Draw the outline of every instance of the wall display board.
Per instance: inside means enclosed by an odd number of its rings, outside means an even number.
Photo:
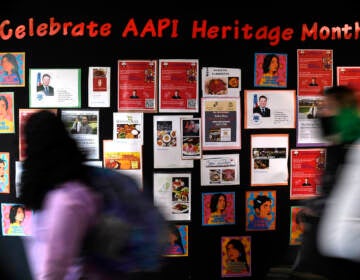
[[[0,187],[0,201],[2,208],[2,228],[0,239],[5,244],[31,232],[27,226],[17,237],[8,233],[10,205],[18,205],[21,165],[26,157],[23,127],[28,117],[38,110],[52,110],[65,120],[70,132],[90,155],[86,163],[126,173],[134,177],[145,194],[149,194],[165,213],[169,223],[179,228],[184,251],[171,246],[164,254],[164,269],[159,279],[204,279],[215,280],[231,277],[253,280],[264,279],[270,266],[281,263],[286,256],[287,265],[294,262],[299,248],[295,213],[290,207],[301,205],[321,191],[315,160],[328,145],[322,135],[316,107],[323,101],[322,90],[337,83],[357,86],[360,61],[358,54],[358,15],[354,16],[337,6],[335,12],[317,13],[303,13],[297,9],[297,14],[277,13],[258,4],[256,13],[246,8],[237,10],[224,3],[209,12],[190,8],[191,12],[178,10],[174,12],[147,11],[146,16],[139,11],[119,10],[115,16],[2,16],[0,20],[0,96],[6,96],[6,101],[0,98],[0,159],[5,159],[4,177],[9,180]],[[226,193],[227,215],[224,223],[209,224],[209,216],[210,194]],[[238,265],[229,265],[226,244],[234,239],[245,245],[246,259]],[[278,73],[263,80],[267,57],[279,56]],[[81,134],[76,117],[89,116],[93,134]],[[264,217],[265,230],[255,221],[263,200],[270,209]],[[259,105],[261,94],[269,97],[270,117],[263,116]],[[19,263],[7,254],[0,264]],[[14,129],[7,129],[7,120],[12,121]],[[306,155],[302,149],[311,149],[312,155]],[[33,216],[26,213],[25,223]]]

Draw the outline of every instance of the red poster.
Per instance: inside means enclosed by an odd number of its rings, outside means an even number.
[[[302,199],[311,198],[315,196],[319,195],[321,184],[321,176],[323,172],[325,167],[326,155],[326,149],[322,148],[317,148],[313,149],[291,149],[291,171],[290,194],[290,199]]]
[[[198,60],[160,60],[159,65],[159,112],[198,112],[198,71],[199,65]]]
[[[157,100],[156,96],[157,84],[157,60],[118,60],[118,111],[128,111],[151,112],[156,112]]]
[[[323,49],[298,49],[297,52],[298,83],[298,96],[318,96],[323,94],[323,89],[333,85],[333,50]]]

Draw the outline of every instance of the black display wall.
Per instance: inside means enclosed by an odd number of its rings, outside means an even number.
[[[312,16],[278,15],[260,16],[256,10],[251,11],[242,9],[235,16],[224,13],[200,15],[193,14],[173,15],[165,13],[161,16],[147,15],[140,15],[122,12],[117,16],[54,16],[55,21],[61,22],[84,23],[88,25],[91,21],[100,25],[108,22],[111,26],[111,33],[102,36],[98,29],[85,28],[84,34],[79,37],[79,30],[73,30],[68,35],[64,29],[53,36],[36,30],[41,23],[49,23],[51,16],[0,16],[0,52],[26,52],[26,86],[15,88],[0,88],[0,92],[14,91],[16,134],[0,134],[0,152],[10,152],[11,162],[11,194],[0,194],[0,202],[16,202],[15,191],[15,161],[19,160],[18,135],[18,108],[29,108],[29,97],[28,76],[29,68],[81,68],[81,109],[87,108],[87,84],[88,66],[111,66],[111,108],[100,108],[100,160],[102,160],[102,139],[112,139],[112,122],[113,114],[117,109],[117,59],[199,59],[199,66],[241,68],[242,74],[241,109],[243,113],[244,108],[242,96],[244,89],[253,89],[254,52],[276,52],[288,54],[288,78],[287,89],[297,89],[297,72],[296,49],[334,49],[334,66],[360,66],[358,34],[359,25],[356,17]],[[288,133],[290,137],[290,148],[296,148],[296,129],[272,129],[246,130],[242,128],[241,140],[242,146],[241,150],[219,151],[212,153],[231,153],[235,152],[240,154],[240,185],[232,186],[210,187],[200,186],[200,161],[195,159],[194,167],[189,170],[192,176],[192,208],[191,221],[182,222],[189,225],[189,257],[166,258],[165,273],[172,279],[221,279],[221,256],[220,237],[227,235],[252,235],[252,276],[248,279],[263,279],[270,266],[282,263],[292,263],[298,247],[289,245],[289,216],[290,207],[300,202],[289,200],[289,186],[266,186],[261,189],[277,190],[277,222],[275,231],[255,232],[246,232],[244,222],[245,218],[244,199],[245,191],[253,188],[250,184],[250,134]],[[234,191],[236,195],[236,225],[202,227],[201,194],[207,191]],[[146,189],[151,194],[153,185],[153,133],[152,126],[153,116],[160,113],[145,113],[145,125],[143,155],[143,172]],[[153,24],[155,33],[146,32],[142,38],[131,33],[124,34],[125,26],[132,20],[136,25],[140,34],[144,27]],[[202,38],[199,32],[192,38],[194,21],[202,22],[206,20],[207,30]],[[335,38],[327,37],[325,33],[333,27],[347,27],[353,28],[345,28],[341,36]],[[172,25],[161,33],[158,29],[158,19],[170,19]],[[310,29],[317,22],[318,30],[315,35],[308,35],[301,39],[306,29]],[[232,28],[223,38],[215,29],[226,25]],[[345,29],[353,35],[348,40],[345,35]],[[1,236],[2,242],[16,238]],[[243,30],[246,26],[252,28],[246,35]],[[13,34],[8,38],[10,28],[14,30]],[[158,171],[185,171],[181,170],[155,170]],[[200,117],[200,111],[193,116]],[[232,11],[229,6],[227,12]]]

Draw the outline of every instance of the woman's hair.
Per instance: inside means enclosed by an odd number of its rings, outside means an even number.
[[[261,205],[268,201],[273,201],[268,196],[264,195],[258,195],[253,201],[254,207],[253,205],[254,209],[260,208]]]
[[[87,182],[86,172],[86,167],[82,164],[86,157],[79,149],[76,142],[70,135],[61,119],[55,114],[47,110],[42,110],[32,114],[25,124],[24,133],[26,147],[25,151],[26,157],[23,163],[23,169],[21,177],[20,190],[20,200],[27,207],[31,209],[41,209],[44,198],[47,192],[53,189],[58,185],[67,181],[72,180],[79,179]]]
[[[275,57],[277,60],[279,64],[279,57],[275,54],[267,54],[264,58],[262,66],[263,70],[263,73],[268,73],[270,69],[270,65],[273,58]]]
[[[25,208],[23,206],[19,205],[13,205],[12,207],[11,205],[9,216],[10,223],[15,223],[16,221],[16,219],[15,219],[18,209],[22,209],[24,213],[24,218],[25,216]]]
[[[18,76],[19,84],[21,84],[21,78],[19,72],[19,68],[18,63],[15,56],[13,54],[9,53],[8,53],[4,55],[3,55],[1,60],[1,64],[3,63],[3,59],[5,58],[10,62],[13,67],[11,71],[12,71],[13,74],[16,74],[17,78]]]
[[[230,239],[226,245],[226,250],[228,250],[228,245],[232,245],[234,249],[238,250],[240,254],[239,255],[238,261],[241,262],[243,262],[245,264],[247,271],[249,271],[249,267],[247,261],[245,248],[243,244],[240,240],[236,239]]]
[[[216,193],[211,196],[210,205],[210,210],[211,212],[215,212],[217,211],[217,207],[218,201],[221,196],[223,196],[225,200],[225,206],[226,208],[226,203],[227,203],[225,194],[221,193]]]
[[[8,101],[6,97],[2,95],[0,95],[0,101],[4,101],[6,108],[7,111],[8,109]]]

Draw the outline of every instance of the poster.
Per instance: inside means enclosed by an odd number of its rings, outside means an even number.
[[[296,94],[295,90],[245,90],[244,93],[245,107],[244,109],[245,113],[244,128],[247,129],[282,128],[295,128],[296,118]]]
[[[25,52],[0,52],[0,87],[25,87],[25,78],[26,80],[25,71]]]
[[[140,112],[113,112],[113,140],[116,141],[126,143],[134,143],[143,144],[144,130],[143,132],[144,118],[144,113]]]
[[[255,71],[254,76],[254,87],[264,87],[283,88],[287,87],[287,54],[283,53],[255,53],[255,58],[254,67]]]
[[[221,277],[248,277],[252,275],[252,270],[251,245],[251,236],[221,236]]]
[[[180,122],[181,128],[181,135],[180,139],[181,145],[181,159],[201,159],[202,155],[201,130],[201,118],[191,118],[185,117],[187,118],[181,118]]]
[[[87,159],[99,159],[99,120],[99,110],[70,110],[66,109],[61,111],[61,118],[70,134],[76,141],[81,151],[85,153]]]
[[[0,92],[0,134],[5,133],[15,133],[14,103],[14,93],[12,92]]]
[[[328,140],[323,137],[320,119],[318,116],[317,111],[322,102],[324,102],[324,96],[298,96],[297,125],[296,136],[297,146],[302,147],[326,146],[330,144]]]
[[[117,105],[118,111],[135,111],[147,113],[148,112],[157,112],[157,97],[158,77],[157,60],[148,60],[118,60],[118,88]]]
[[[154,168],[192,168],[194,164],[194,159],[182,159],[182,144],[180,139],[181,135],[181,121],[188,117],[190,119],[194,117],[191,115],[153,115],[153,136],[154,158]]]
[[[333,85],[333,49],[297,49],[297,92],[298,96],[316,96],[323,95],[323,88],[329,87]]]
[[[170,221],[180,221],[178,220],[191,221],[191,172],[177,173],[162,173],[158,172],[153,174],[153,181],[154,185],[153,192],[154,203],[161,211],[166,219]]]
[[[43,69],[33,68],[29,70],[29,108],[81,108],[81,69]]]
[[[1,203],[1,207],[2,229],[2,236],[29,236],[32,234],[32,230],[31,226],[32,222],[32,214],[33,214],[31,210],[26,210],[24,204],[14,203]]]
[[[236,185],[240,184],[240,154],[204,154],[200,160],[201,182],[201,186],[217,186]]]
[[[241,85],[241,69],[237,68],[232,68],[210,67],[201,67],[202,83],[202,89],[203,97],[240,97]]]
[[[143,169],[142,146],[137,143],[123,143],[109,139],[105,139],[103,142],[103,167],[115,170],[131,177],[137,182],[140,189],[143,189]]]
[[[199,83],[199,61],[196,59],[159,59],[159,112],[198,112],[199,96],[199,91],[198,87]]]
[[[220,150],[241,149],[241,117],[240,98],[201,98],[201,104],[202,108],[201,112],[202,124],[202,138],[203,150]]]
[[[251,156],[250,160],[251,180],[251,186],[287,186],[289,177],[288,166],[289,142],[289,134],[251,134]]]
[[[110,96],[111,74],[111,67],[99,66],[92,66],[88,68],[88,105],[91,109],[91,107],[110,107]]]
[[[8,152],[0,152],[0,194],[9,194],[10,192],[10,153]]]
[[[276,190],[260,190],[258,191],[246,191],[245,196],[246,228],[247,231],[261,231],[276,230]]]
[[[290,209],[290,228],[289,245],[300,245],[302,244],[305,227],[304,218],[304,214],[303,209],[306,207],[302,206],[291,206]]]
[[[163,256],[168,257],[184,257],[189,255],[189,227],[188,225],[180,224],[169,224],[168,242],[165,246],[165,250],[164,251]]]
[[[19,108],[19,161],[23,161],[26,157],[26,145],[24,133],[24,129],[27,119],[35,112],[43,110],[43,109],[35,109],[23,108]],[[58,109],[45,109],[50,111],[56,114],[58,113]]]
[[[321,191],[321,182],[322,176],[325,170],[326,160],[326,148],[298,148],[296,149],[291,149],[290,156],[290,174],[291,172],[290,181],[290,199],[306,199],[313,198],[320,195]]]
[[[202,195],[202,225],[207,226],[228,225],[235,224],[235,192],[203,192]]]

